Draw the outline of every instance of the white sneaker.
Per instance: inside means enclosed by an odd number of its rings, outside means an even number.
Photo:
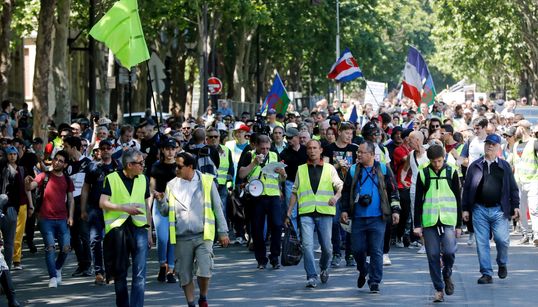
[[[370,262],[370,256],[367,256],[366,259],[366,263],[369,264]]]
[[[409,248],[421,248],[422,246],[422,244],[418,241],[413,241],[415,242],[411,242],[409,246]]]
[[[306,287],[309,288],[316,288],[317,286],[317,279],[315,278],[310,278],[307,280]]]
[[[60,269],[58,270],[56,270],[56,277],[57,285],[60,285],[62,282],[62,270]]]
[[[404,244],[401,240],[397,240],[395,244],[396,247],[400,248],[404,248]]]
[[[388,266],[392,264],[390,258],[388,254],[383,254],[383,264],[384,266]]]
[[[417,254],[426,254],[426,251],[424,246],[421,246],[419,250],[418,249]]]
[[[49,284],[49,288],[57,288],[58,286],[57,279],[56,277],[52,277],[51,279],[50,277]]]
[[[471,246],[473,245],[475,241],[475,237],[474,233],[469,233],[469,238],[467,242],[467,245]]]

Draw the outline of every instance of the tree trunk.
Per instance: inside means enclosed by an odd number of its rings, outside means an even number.
[[[10,51],[11,29],[11,25],[14,2],[16,0],[3,0],[2,6],[2,10],[0,18],[0,99],[3,100],[7,98],[8,90],[8,77],[11,67]]]
[[[33,84],[33,104],[35,109],[33,127],[34,136],[39,136],[46,139],[47,135],[46,127],[48,119],[48,87],[50,67],[51,45],[51,41],[54,19],[54,13],[56,5],[56,0],[40,0],[41,6],[38,19],[38,30],[36,44],[35,70]]]
[[[70,123],[71,119],[70,100],[70,90],[67,65],[68,60],[67,53],[67,41],[69,30],[69,17],[71,0],[58,0],[57,5],[57,17],[54,23],[54,32],[55,30],[54,43],[52,57],[52,74],[56,106],[54,114],[54,119],[57,124],[62,123]]]

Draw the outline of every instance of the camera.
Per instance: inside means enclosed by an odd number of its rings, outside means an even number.
[[[265,120],[262,114],[260,113],[256,113],[256,118],[255,122],[252,127],[254,133],[268,135],[270,134],[270,128],[265,122]]]
[[[358,202],[361,206],[366,207],[370,205],[372,201],[372,199],[371,195],[364,194],[366,195],[360,195]]]
[[[98,111],[94,112],[91,112],[91,118],[93,122],[98,122],[100,118],[100,112],[96,112]]]

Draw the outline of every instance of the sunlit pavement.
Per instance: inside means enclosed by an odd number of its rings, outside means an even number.
[[[418,306],[431,305],[434,290],[429,277],[426,255],[417,255],[416,249],[392,248],[390,254],[392,266],[385,266],[380,294],[370,294],[366,284],[361,290],[356,288],[357,273],[354,268],[345,267],[345,260],[340,268],[330,269],[330,278],[327,284],[319,283],[316,289],[305,288],[305,274],[302,262],[297,266],[272,270],[269,265],[265,271],[257,271],[254,255],[241,245],[215,249],[215,269],[208,298],[209,306],[352,306],[358,305],[399,306]],[[443,305],[464,306],[536,306],[535,291],[538,284],[538,249],[531,245],[519,246],[514,244],[520,237],[513,235],[508,268],[508,279],[500,280],[496,275],[497,268],[494,264],[495,275],[493,284],[479,286],[476,281],[480,277],[475,247],[466,246],[467,236],[460,239],[453,276],[455,295],[445,297]],[[33,255],[23,250],[23,270],[12,272],[19,300],[27,306],[115,306],[114,285],[94,286],[93,277],[70,277],[75,268],[75,255],[71,253],[63,270],[63,283],[57,289],[49,289],[44,256],[44,251],[40,249],[38,253]],[[186,306],[183,293],[178,284],[160,284],[156,279],[158,268],[155,248],[152,248],[148,266],[145,306]],[[5,297],[0,297],[0,307],[6,304]],[[494,245],[492,260],[496,255]]]

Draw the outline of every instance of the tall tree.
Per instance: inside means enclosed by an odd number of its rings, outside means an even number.
[[[11,68],[11,56],[10,47],[11,37],[12,29],[11,31],[12,16],[15,3],[15,0],[2,0],[2,11],[0,17],[0,100],[7,98],[8,88],[8,75]]]
[[[55,103],[55,108],[54,119],[56,123],[70,123],[71,117],[70,104],[70,90],[67,65],[68,61],[67,52],[67,40],[69,32],[69,20],[71,0],[57,0],[57,17],[54,21],[54,41],[52,59],[52,73],[54,92],[54,101],[50,101],[49,103]]]
[[[50,62],[52,47],[52,38],[55,11],[56,5],[56,0],[41,0],[38,21],[38,30],[36,44],[36,49],[35,68],[33,84],[33,103],[35,111],[34,114],[33,128],[34,136],[39,136],[46,139],[46,125],[49,118],[48,109],[48,88],[50,69]]]

